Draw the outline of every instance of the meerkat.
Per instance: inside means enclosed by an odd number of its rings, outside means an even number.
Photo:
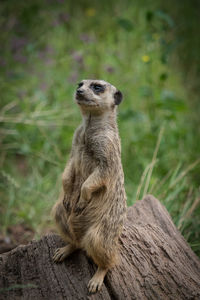
[[[62,176],[63,190],[60,198],[53,208],[53,213],[55,221],[61,236],[66,243],[66,246],[57,249],[53,257],[54,262],[60,262],[77,249],[83,249],[93,260],[98,267],[96,272],[88,284],[89,293],[93,293],[100,290],[107,271],[113,267],[118,263],[119,253],[119,237],[122,231],[124,220],[126,216],[126,195],[124,187],[124,175],[121,162],[121,148],[120,141],[116,119],[117,107],[121,102],[123,97],[121,92],[112,85],[102,80],[83,80],[78,85],[75,95],[75,101],[80,108],[82,114],[83,122],[76,130],[73,138],[71,154]]]

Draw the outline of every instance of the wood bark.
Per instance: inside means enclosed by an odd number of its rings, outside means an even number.
[[[88,282],[96,270],[95,264],[80,250],[75,252],[62,263],[58,264],[53,263],[52,258],[54,252],[57,247],[64,245],[59,236],[55,235],[50,235],[44,236],[40,241],[33,241],[29,244],[25,246],[20,246],[9,252],[0,256],[0,299],[47,299],[51,300],[68,299],[101,299],[105,300],[110,299],[135,299],[139,300],[152,299],[170,299],[174,300],[183,299],[200,299],[200,262],[173,223],[168,213],[161,203],[151,195],[147,195],[143,200],[139,201],[134,205],[128,209],[128,215],[124,230],[120,240],[121,264],[109,271],[105,279],[101,291],[95,294],[89,295],[87,288]]]

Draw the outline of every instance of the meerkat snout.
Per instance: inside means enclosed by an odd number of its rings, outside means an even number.
[[[76,100],[79,101],[86,100],[87,102],[87,98],[85,97],[84,96],[84,90],[79,88],[76,90]]]
[[[76,93],[78,94],[76,95],[80,95],[84,93],[84,91],[80,89],[77,89]]]

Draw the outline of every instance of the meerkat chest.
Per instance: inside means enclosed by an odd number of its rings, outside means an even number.
[[[82,177],[86,178],[92,173],[96,166],[96,164],[91,146],[86,140],[84,134],[82,134],[78,142],[75,146],[74,149],[74,157],[76,173],[82,176]]]

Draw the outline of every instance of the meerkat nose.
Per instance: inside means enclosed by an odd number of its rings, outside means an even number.
[[[76,93],[79,95],[81,95],[85,92],[81,89],[77,89]]]

